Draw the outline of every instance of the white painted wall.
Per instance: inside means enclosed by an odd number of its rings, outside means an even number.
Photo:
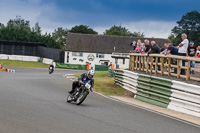
[[[108,62],[108,66],[109,65],[111,61],[115,66],[116,69],[115,59],[111,57],[113,55],[111,54],[104,54],[104,58],[100,58],[96,57],[96,53],[90,53],[84,52],[82,57],[80,56],[75,56],[71,53],[74,53],[70,51],[65,51],[65,61],[63,61],[67,64],[78,64],[85,65],[87,61],[88,62],[91,63],[91,67],[95,68],[95,65],[102,65],[103,61],[100,60],[105,60]],[[129,59],[125,59],[125,64],[123,64],[123,59],[118,59],[118,62],[120,69],[125,69],[129,68]],[[89,61],[88,58],[89,55],[93,55],[94,56],[94,60],[93,61]],[[68,59],[69,59],[67,63],[67,54],[68,56],[69,54],[69,58]],[[81,61],[82,60],[84,61]]]
[[[84,52],[82,57],[80,56],[74,56],[72,53],[74,52],[70,52],[66,51],[65,54],[65,63],[70,64],[80,64],[85,65],[87,61],[88,62],[89,62],[94,69],[95,64],[96,65],[100,65],[105,62],[100,60],[107,60],[108,64],[112,61],[111,55],[113,54],[104,54],[104,58],[100,58],[96,57],[96,53],[88,53]],[[94,60],[89,61],[88,58],[89,55],[94,57]],[[67,63],[67,55],[69,55],[69,60]]]

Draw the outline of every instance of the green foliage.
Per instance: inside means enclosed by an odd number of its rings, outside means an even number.
[[[189,12],[187,14],[183,15],[180,21],[177,21],[178,26],[176,26],[172,29],[172,33],[171,34],[169,37],[169,38],[172,42],[173,43],[176,45],[178,45],[181,41],[181,35],[182,33],[186,33],[188,37],[188,38],[190,41],[194,41],[195,43],[196,44],[200,42],[200,13],[197,11],[193,11]]]
[[[114,24],[114,26],[110,28],[110,29],[105,31],[104,34],[105,35],[110,35],[125,36],[139,37],[143,38],[144,36],[144,34],[139,32],[136,32],[132,33],[127,29],[125,27],[119,26],[115,26]]]
[[[76,33],[90,34],[99,34],[97,32],[90,28],[88,27],[90,26],[82,25],[77,26],[79,25],[76,26],[71,28],[73,29],[69,30],[69,32]]]
[[[63,44],[61,45],[59,41],[55,40],[58,39],[54,37],[53,38],[51,34],[47,34],[47,33],[44,35],[41,34],[41,29],[38,22],[35,25],[35,27],[30,28],[30,22],[23,19],[19,16],[18,16],[14,19],[10,19],[7,24],[7,26],[4,26],[4,25],[0,23],[0,40],[12,41],[21,42],[39,42],[44,43],[48,45],[48,47],[53,48],[63,49],[64,48]]]
[[[52,32],[52,36],[56,41],[58,45],[59,45],[62,50],[66,49],[65,48],[64,46],[66,45],[66,41],[67,37],[68,29],[63,29],[62,27],[58,27],[60,28],[55,29],[53,33]]]

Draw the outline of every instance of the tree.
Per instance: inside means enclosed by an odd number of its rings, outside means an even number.
[[[76,33],[90,34],[99,34],[97,32],[90,28],[88,27],[90,26],[84,25],[80,25],[78,26],[79,25],[72,27],[71,31],[70,29],[69,32]]]
[[[62,27],[58,27],[60,28],[55,29],[53,33],[52,32],[52,36],[56,41],[61,48],[63,51],[66,44],[66,41],[67,37],[68,29],[63,29]]]
[[[114,24],[114,26],[110,28],[110,29],[105,31],[104,34],[105,35],[110,35],[125,36],[139,37],[143,38],[144,36],[144,34],[139,32],[136,32],[132,33],[127,29],[125,27],[119,26],[115,26]]]
[[[176,45],[178,45],[181,41],[181,35],[182,33],[186,33],[188,37],[188,38],[190,41],[194,41],[195,43],[199,43],[200,41],[200,13],[197,11],[193,11],[189,12],[187,14],[183,15],[180,21],[177,21],[178,26],[175,26],[172,30],[171,34],[168,38]]]
[[[0,40],[14,41],[19,42],[39,42],[47,44],[50,48],[55,48],[64,49],[63,43],[61,44],[59,39],[50,34],[47,34],[47,33],[44,35],[41,34],[41,29],[38,22],[35,25],[35,27],[30,28],[30,22],[21,18],[22,17],[18,16],[14,19],[10,19],[7,24],[7,26],[4,26],[4,25],[0,23]]]

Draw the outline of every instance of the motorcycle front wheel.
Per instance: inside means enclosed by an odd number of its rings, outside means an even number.
[[[80,105],[86,98],[89,93],[88,91],[84,91],[84,93],[83,91],[77,99],[76,104],[76,105]]]

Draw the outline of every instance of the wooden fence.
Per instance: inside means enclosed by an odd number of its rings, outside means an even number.
[[[142,71],[146,71],[146,73],[155,74],[155,75],[159,73],[160,74],[162,75],[175,76],[178,78],[186,78],[186,80],[192,79],[195,80],[200,81],[200,79],[197,75],[196,77],[190,74],[190,70],[194,70],[195,73],[200,75],[200,68],[194,68],[190,67],[190,65],[191,61],[195,61],[195,63],[197,66],[200,62],[200,58],[187,57],[183,56],[170,55],[154,54],[149,54],[149,56],[146,54],[130,53],[129,69],[133,71],[134,70]],[[182,71],[179,69],[185,69],[186,71],[186,75],[181,75],[180,71]],[[172,73],[170,68],[174,68],[178,70],[177,71],[176,73]],[[184,63],[188,65],[186,66],[182,66],[182,60],[184,60],[188,63]],[[176,61],[177,62],[172,64],[171,60],[173,59],[173,60],[175,59]],[[158,70],[158,66],[160,66],[160,70]],[[160,63],[159,61],[160,58]]]

